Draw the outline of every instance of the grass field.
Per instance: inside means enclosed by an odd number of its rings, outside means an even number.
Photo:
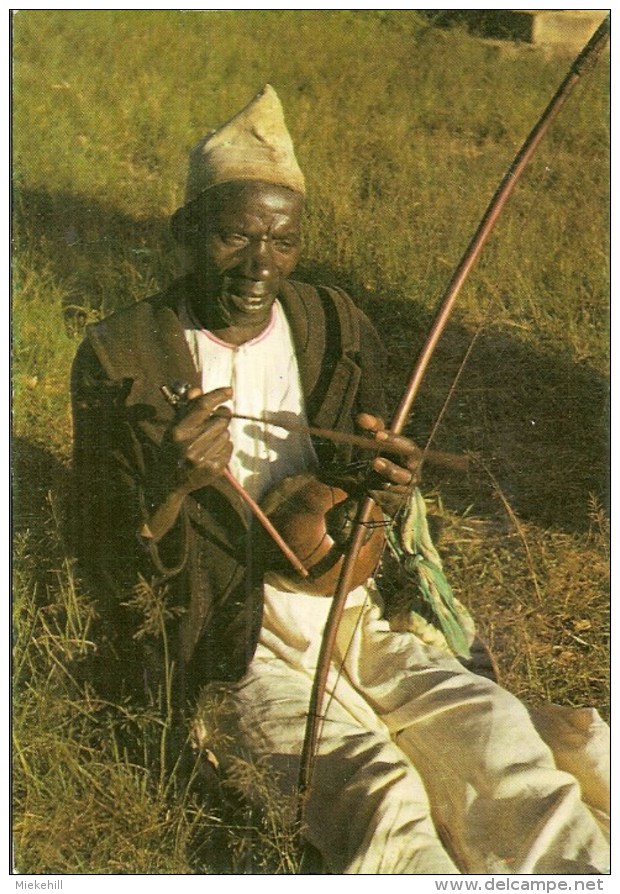
[[[442,31],[410,11],[28,11],[14,16],[14,532],[14,839],[16,866],[24,873],[292,872],[276,817],[268,815],[245,830],[212,813],[190,788],[178,788],[174,775],[153,772],[169,718],[121,706],[106,712],[91,693],[84,670],[94,647],[89,635],[96,597],[82,586],[64,536],[71,441],[68,376],[84,323],[152,293],[168,283],[180,269],[166,221],[182,200],[187,152],[199,137],[238,109],[267,80],[281,95],[309,192],[302,277],[348,288],[377,324],[390,350],[389,400],[395,406],[447,280],[508,164],[559,83],[569,62],[527,47],[478,41],[458,29]],[[435,446],[477,455],[468,478],[427,478],[425,488],[442,519],[440,547],[456,595],[471,608],[498,661],[504,684],[525,699],[609,708],[608,468],[609,464],[609,64],[605,57],[575,92],[529,169],[459,301],[458,309],[434,359],[408,431],[424,444],[473,334],[478,339],[436,437]],[[129,738],[143,750],[139,761],[120,745]]]

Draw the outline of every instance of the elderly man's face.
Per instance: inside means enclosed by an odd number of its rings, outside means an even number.
[[[254,327],[267,321],[280,286],[295,268],[299,257],[303,200],[302,196],[286,188],[259,182],[224,184],[210,195],[204,226],[194,245],[195,266],[205,285],[204,301],[211,306],[195,307],[196,312],[204,319],[216,304],[222,324],[229,326]]]

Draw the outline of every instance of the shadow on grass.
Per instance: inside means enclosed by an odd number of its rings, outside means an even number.
[[[79,315],[81,309],[90,320],[93,315],[105,315],[163,287],[171,278],[175,265],[175,245],[167,220],[161,216],[136,219],[127,213],[107,207],[94,198],[62,192],[50,192],[18,188],[15,193],[14,222],[20,251],[30,251],[40,267],[44,263],[48,264],[67,295],[66,305]],[[66,318],[69,328],[76,318],[69,312]]]
[[[482,37],[505,40],[530,42],[532,26],[527,16],[520,11],[506,10],[420,10],[420,12],[434,27],[447,28],[458,26],[464,27],[471,33]]]
[[[428,468],[425,474],[426,486],[440,484],[446,506],[461,512],[470,506],[476,515],[497,511],[498,500],[489,471],[514,509],[523,519],[569,531],[587,531],[592,498],[609,512],[609,440],[610,412],[608,380],[584,363],[578,364],[567,353],[544,353],[509,333],[490,326],[479,336],[432,444],[439,449],[477,454],[483,463],[474,463],[468,479],[454,477],[432,478]],[[299,272],[311,281],[337,284],[356,296],[365,296],[359,302],[380,331],[390,357],[386,384],[389,407],[397,406],[432,322],[432,315],[415,304],[390,296],[368,296],[360,283],[327,268],[307,265]],[[454,316],[440,340],[418,397],[407,431],[421,446],[425,444],[474,334]]]
[[[577,364],[567,354],[539,352],[510,332],[489,327],[479,338],[433,444],[436,448],[479,453],[513,508],[522,518],[569,531],[586,530],[591,496],[606,508],[609,502],[609,401],[607,380],[585,364]],[[169,283],[174,271],[174,245],[166,218],[136,219],[86,197],[22,190],[16,201],[16,226],[34,257],[43,253],[59,282],[88,309],[104,315]],[[307,281],[339,285],[351,293],[374,321],[387,346],[390,360],[386,384],[389,406],[396,406],[431,322],[430,313],[394,294],[371,297],[360,283],[343,272],[309,262],[301,264],[296,276]],[[408,433],[424,444],[473,334],[471,330],[454,318],[439,344],[416,405]],[[478,515],[498,510],[489,474],[477,467],[467,480],[431,478],[427,469],[426,485],[440,484],[445,503],[459,512],[470,506]],[[30,513],[28,490],[45,488],[40,474],[26,477],[17,494],[17,516]],[[15,444],[16,467],[34,461],[40,471],[54,461],[21,444]]]

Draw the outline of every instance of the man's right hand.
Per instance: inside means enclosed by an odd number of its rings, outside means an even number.
[[[232,397],[232,389],[227,387],[204,394],[197,388],[191,388],[187,395],[187,402],[178,421],[174,423],[169,432],[170,441],[173,446],[172,454],[176,458],[175,485],[172,489],[180,490],[186,494],[206,486],[222,473],[229,464],[233,449],[229,430],[230,412],[222,405]],[[213,414],[219,409],[218,415]]]
[[[221,405],[232,397],[232,388],[223,388],[204,394],[197,387],[187,393],[187,402],[180,416],[169,429],[167,457],[163,467],[159,471],[158,490],[164,493],[163,499],[144,520],[138,533],[142,539],[156,543],[172,528],[178,517],[187,494],[206,486],[224,472],[230,460],[233,449],[229,431],[230,412]],[[220,413],[213,414],[219,407]]]

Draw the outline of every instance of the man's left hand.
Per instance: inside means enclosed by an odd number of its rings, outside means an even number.
[[[393,434],[386,429],[384,421],[379,417],[362,412],[356,419],[357,425],[367,433],[373,435],[374,447],[379,448],[391,457],[383,456],[377,457],[372,464],[373,470],[383,482],[368,492],[386,513],[392,515],[402,506],[413,486],[419,482],[418,466],[422,455],[420,448],[411,440],[402,436]]]

